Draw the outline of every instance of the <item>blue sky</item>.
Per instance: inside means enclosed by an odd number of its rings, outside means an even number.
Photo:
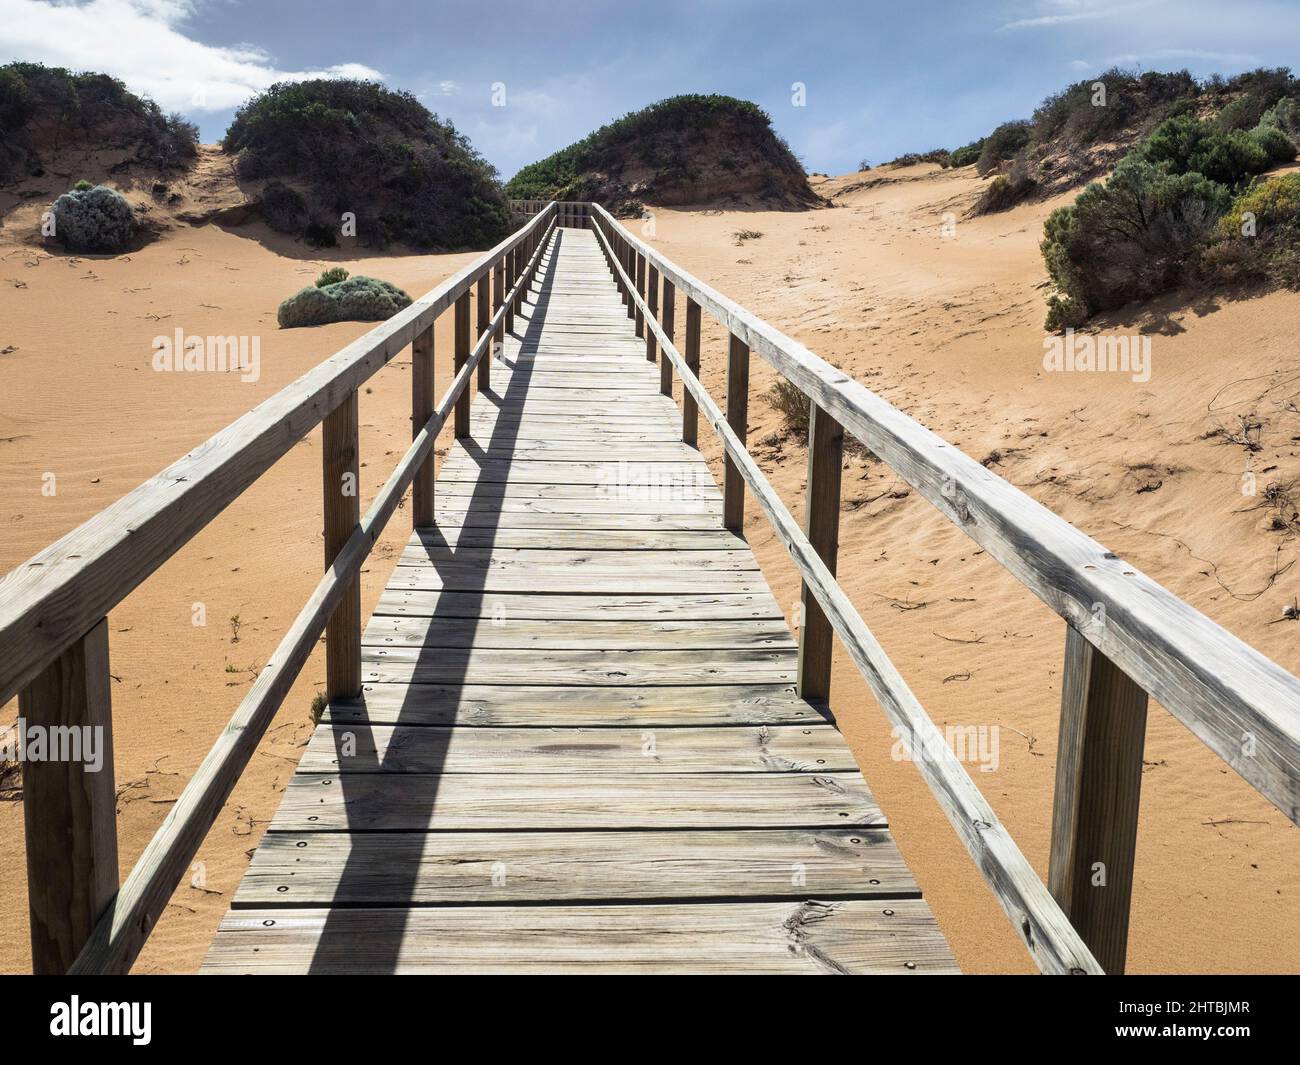
[[[238,103],[276,80],[333,74],[372,77],[415,93],[431,110],[452,121],[507,178],[523,165],[578,139],[610,119],[677,92],[724,92],[762,105],[810,171],[844,172],[909,151],[963,144],[1009,118],[1026,117],[1045,95],[1115,64],[1144,69],[1188,69],[1199,75],[1292,64],[1300,53],[1300,0],[915,0],[911,3],[827,0],[660,0],[641,2],[464,0],[0,0],[0,60],[31,59],[78,69],[106,71],[198,123],[205,142],[220,139]],[[806,106],[794,106],[792,85],[806,85]],[[503,84],[505,106],[493,106],[493,85]]]

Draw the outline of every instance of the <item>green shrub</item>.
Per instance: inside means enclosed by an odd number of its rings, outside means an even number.
[[[115,253],[124,250],[133,238],[136,226],[134,212],[129,202],[119,193],[105,186],[80,187],[86,182],[79,182],[77,187],[57,198],[52,209],[55,236],[71,251],[96,253]]]
[[[1281,100],[1262,116],[1257,129],[1273,128],[1281,131],[1294,144],[1300,144],[1300,104],[1296,99],[1288,97]]]
[[[721,149],[734,166],[717,169],[766,178],[768,189],[790,188],[813,200],[804,169],[785,141],[772,128],[770,116],[754,103],[719,94],[686,94],[665,99],[601,127],[583,139],[521,169],[505,186],[508,196],[521,198],[594,200],[621,212],[629,207],[635,191],[620,180],[627,167],[647,168],[653,172],[648,192],[674,192],[698,180]]]
[[[88,191],[94,187],[93,183],[84,179],[80,179],[73,187],[73,191],[77,191],[81,192]]]
[[[1223,132],[1210,123],[1201,121],[1191,116],[1180,116],[1163,121],[1154,131],[1151,136],[1137,151],[1141,157],[1173,174],[1197,173],[1223,185],[1236,186],[1246,178],[1264,171],[1280,162],[1295,158],[1296,149],[1278,129],[1266,126],[1251,131],[1239,130]]]
[[[1037,188],[1037,183],[1031,176],[1027,165],[1021,160],[1016,159],[1005,174],[996,175],[989,183],[971,209],[971,214],[975,216],[1007,210],[1024,200]]]
[[[984,145],[985,137],[979,139],[952,151],[949,155],[947,166],[955,168],[975,164],[978,160]]]
[[[1150,72],[1139,74],[1112,67],[1096,77],[1075,83],[1045,99],[1033,114],[1031,138],[1036,145],[1057,139],[1070,147],[1086,147],[1113,137],[1144,117],[1166,113],[1181,102],[1196,97],[1199,91],[1196,81],[1187,70],[1170,73]],[[1104,87],[1104,97],[1099,97],[1094,86],[1099,83]]]
[[[239,109],[222,143],[226,151],[237,154],[237,167],[241,178],[291,181],[303,191],[290,196],[286,185],[276,192],[277,205],[268,204],[270,184],[263,194],[263,209],[273,226],[327,247],[337,242],[338,219],[346,211],[355,215],[357,236],[362,243],[379,246],[398,241],[421,248],[480,248],[494,244],[510,232],[509,210],[494,170],[450,123],[440,120],[409,93],[393,91],[375,83],[348,79],[318,79],[274,85]]]
[[[65,69],[29,62],[14,62],[0,67],[0,179],[25,170],[34,172],[42,165],[41,154],[52,146],[50,132],[57,131],[52,144],[57,149],[100,146],[108,128],[116,145],[134,148],[136,161],[163,169],[187,164],[197,156],[197,128],[176,116],[165,116],[154,101],[132,94],[120,80],[99,73],[73,73]]]
[[[991,172],[1002,162],[1011,158],[1021,151],[1029,141],[1031,124],[1023,119],[1004,123],[996,128],[983,142],[976,164],[977,172],[982,176]]]
[[[316,282],[317,287],[324,288],[338,283],[347,279],[349,275],[347,269],[340,266],[325,269],[319,276]]]
[[[1209,275],[1225,282],[1267,282],[1300,288],[1300,173],[1291,173],[1263,181],[1239,195],[1216,227],[1213,242],[1205,254],[1205,264]]]
[[[308,286],[281,303],[277,312],[277,320],[282,329],[324,324],[341,321],[382,321],[410,305],[411,299],[405,292],[388,282],[363,276],[355,276],[324,287]]]
[[[939,148],[920,153],[914,152],[905,154],[896,158],[885,165],[897,166],[901,167],[915,165],[922,163],[937,163],[946,168],[949,164],[950,153],[947,149]]]
[[[1076,324],[1096,312],[1118,308],[1129,302],[1150,297],[1181,284],[1193,275],[1208,237],[1231,203],[1229,190],[1199,173],[1172,173],[1137,153],[1128,155],[1105,183],[1090,184],[1072,205],[1055,210],[1047,219],[1041,250],[1058,294],[1049,301],[1048,328]]]

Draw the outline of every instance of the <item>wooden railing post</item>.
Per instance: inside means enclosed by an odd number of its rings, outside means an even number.
[[[671,341],[675,341],[675,285],[665,276],[663,280],[663,303],[661,319],[661,326],[667,339]],[[672,397],[672,362],[665,356],[660,359],[660,391],[662,395]]]
[[[746,442],[749,381],[750,348],[733,333],[729,343],[726,420],[743,446]],[[725,458],[724,479],[724,527],[738,533],[743,530],[744,494],[744,479],[734,462],[728,454]]]
[[[19,728],[69,737],[71,746],[57,758],[23,760],[22,775],[32,966],[35,974],[64,974],[76,958],[119,886],[107,618],[101,619],[85,636],[75,642],[19,693]]]
[[[322,431],[325,569],[329,568],[360,522],[358,403],[357,391],[353,390],[337,408],[324,418]],[[326,624],[326,700],[357,698],[361,689],[361,621],[360,574],[353,578]]]
[[[454,366],[453,373],[459,373],[467,361],[471,350],[470,292],[468,290],[456,299],[454,306]],[[470,417],[471,391],[467,383],[456,399],[454,410],[454,430],[456,438],[463,439],[470,436]]]
[[[843,442],[843,427],[814,401],[810,401],[807,470],[805,532],[810,543],[833,576],[836,572],[837,564]],[[829,697],[834,632],[830,624],[807,584],[803,581],[801,589],[801,621],[799,629],[798,690],[801,697],[809,700],[826,701]]]
[[[505,253],[503,265],[504,273],[504,292],[507,296],[514,285],[515,279],[516,258],[513,251]],[[504,329],[507,334],[514,331],[515,300],[506,300],[507,310],[504,322]]]
[[[493,281],[493,318],[503,305],[505,296],[505,263],[503,259],[496,262],[492,269]],[[493,342],[494,348],[498,345],[504,346],[504,335],[507,328],[504,321],[497,326],[497,331]],[[488,357],[493,357],[496,352],[491,352]]]
[[[516,284],[523,275],[525,260],[522,244],[516,246],[512,254],[514,260],[512,285]],[[513,298],[513,310],[515,315],[521,315],[524,301],[524,291],[522,286]]]
[[[694,377],[699,377],[701,309],[699,304],[688,296],[686,300],[686,321],[683,360]],[[687,388],[683,387],[682,412],[682,441],[692,446],[697,446],[698,434],[698,404]]]
[[[415,337],[412,346],[412,439],[416,437],[435,410],[434,359],[434,327],[431,325]],[[414,528],[434,526],[435,468],[434,457],[431,452],[417,470],[412,486],[412,522]]]
[[[646,264],[645,257],[639,253],[634,253],[635,263],[635,274],[634,281],[637,294],[644,299],[646,282]],[[644,337],[647,331],[645,327],[644,316],[639,304],[634,301],[635,311],[634,319],[635,323],[635,333],[637,337]]]
[[[659,320],[659,273],[655,265],[649,264],[647,272],[647,303],[651,319]],[[647,327],[645,332],[646,346],[646,356],[648,361],[654,362],[657,354],[657,342],[653,330]]]
[[[479,340],[488,332],[492,313],[490,308],[491,298],[491,272],[486,270],[477,281],[475,302],[476,316],[475,338]],[[479,392],[490,390],[491,358],[490,349],[479,362],[477,370],[477,384]]]
[[[1073,627],[1067,623],[1049,871],[1049,890],[1106,973],[1116,975],[1124,973],[1135,853],[1148,694]]]

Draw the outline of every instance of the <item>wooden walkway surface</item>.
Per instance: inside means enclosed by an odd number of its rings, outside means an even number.
[[[452,447],[437,481],[437,526],[413,534],[363,635],[363,700],[327,708],[203,964],[206,972],[540,972],[911,973],[955,971],[954,961],[848,748],[825,712],[796,695],[797,646],[747,544],[722,528],[722,497],[698,452],[682,443],[680,412],[660,387],[590,230],[557,229],[515,330],[471,410],[472,435]]]

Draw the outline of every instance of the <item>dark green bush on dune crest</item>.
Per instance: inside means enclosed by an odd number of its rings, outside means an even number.
[[[502,239],[510,229],[509,211],[494,169],[451,124],[440,120],[408,93],[390,90],[376,83],[345,79],[321,79],[275,85],[240,108],[222,143],[226,151],[236,153],[239,177],[251,181],[269,179],[263,209],[271,226],[328,245],[339,231],[342,214],[350,212],[356,217],[356,236],[365,244],[382,247],[395,241],[421,248],[455,249],[488,247]]]
[[[165,115],[154,101],[135,95],[118,79],[98,73],[76,73],[38,63],[14,62],[0,67],[0,180],[8,182],[35,174],[69,148],[91,149],[112,145],[134,151],[136,162],[160,170],[182,166],[197,157],[197,127],[177,115]]]
[[[728,196],[754,194],[790,205],[817,203],[803,168],[784,140],[774,132],[769,115],[752,102],[716,95],[676,95],[605,125],[580,141],[520,170],[505,186],[509,196],[519,198],[594,200],[613,210],[630,208],[641,202],[664,204],[700,203]]]

